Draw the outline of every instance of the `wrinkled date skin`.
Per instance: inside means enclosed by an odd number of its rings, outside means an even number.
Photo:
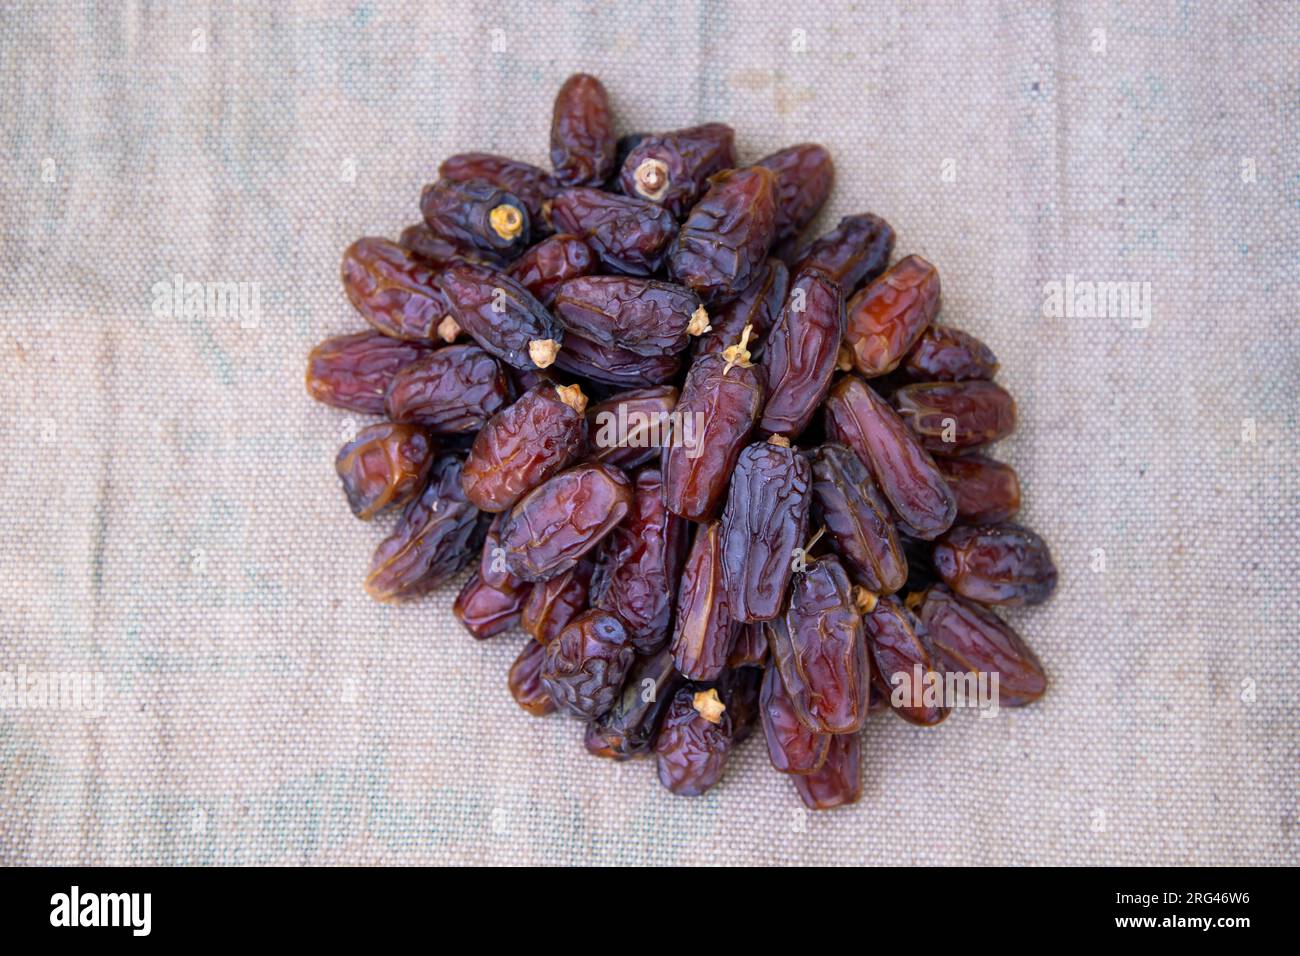
[[[672,512],[695,522],[704,522],[716,517],[723,505],[736,463],[757,422],[766,394],[762,367],[744,361],[734,365],[726,355],[716,353],[698,357],[691,366],[676,408],[678,433],[662,452],[666,503]]]
[[[568,571],[533,585],[522,611],[521,627],[539,643],[548,644],[580,613],[588,606],[589,591],[594,571],[594,562],[584,558]]]
[[[674,219],[680,219],[694,204],[704,189],[708,179],[716,173],[735,166],[734,131],[724,123],[711,123],[666,133],[645,136],[628,155],[623,164],[620,180],[623,193],[630,197],[637,197],[663,206]]]
[[[838,284],[846,297],[864,283],[872,281],[886,270],[894,247],[895,235],[891,226],[880,217],[870,214],[860,214],[843,218],[835,229],[815,241],[790,270],[796,274],[806,269],[815,269],[822,272]]]
[[[672,620],[677,583],[681,575],[688,540],[686,522],[666,509],[663,502],[663,483],[658,469],[647,469],[636,475],[632,507],[626,517],[610,534],[603,544],[591,590],[591,606],[616,613],[626,626],[630,641],[638,653],[649,653],[662,648],[667,641]]]
[[[759,424],[760,430],[768,434],[782,434],[794,438],[803,432],[830,389],[836,367],[837,355],[845,327],[844,301],[839,285],[814,269],[798,273],[791,285],[785,304],[767,339],[763,360],[770,393]]]
[[[924,684],[916,682],[917,667],[923,681],[927,672],[936,672],[937,661],[925,627],[897,597],[890,596],[881,599],[873,610],[864,616],[867,645],[872,657],[874,682],[898,715],[909,722],[921,726],[933,726],[943,721],[951,712],[951,708],[942,706],[942,699],[927,705],[924,699]],[[894,707],[892,698],[897,686],[910,691],[899,706]],[[895,675],[905,675],[901,684],[895,685]]]
[[[439,286],[446,296],[454,319],[482,348],[516,369],[529,370],[547,367],[553,363],[563,338],[562,326],[523,285],[511,277],[475,266],[453,265],[439,276]]]
[[[585,448],[585,398],[575,385],[572,393],[549,385],[538,385],[527,392],[517,401],[494,415],[477,434],[465,464],[463,479],[466,495],[481,511],[504,512],[525,494],[576,461]]]
[[[617,616],[601,610],[589,610],[574,618],[553,641],[546,645],[546,656],[540,678],[559,706],[580,717],[594,718],[607,711],[617,698],[635,655],[624,626]]]
[[[540,678],[546,659],[546,647],[535,641],[527,641],[508,673],[508,688],[516,703],[524,710],[533,716],[544,717],[555,711],[556,707],[553,697]]]
[[[795,787],[806,807],[815,810],[822,810],[856,803],[861,795],[861,738],[859,734],[843,734],[831,736],[826,760],[822,767],[810,774],[792,777]]]
[[[712,302],[735,296],[746,288],[765,260],[775,232],[776,220],[776,174],[761,165],[719,172],[709,180],[709,189],[691,211],[681,227],[670,254],[670,269],[676,280],[698,292],[705,301]]]
[[[621,348],[606,346],[576,334],[566,333],[563,348],[556,359],[556,367],[570,374],[584,377],[597,382],[624,388],[659,385],[669,381],[678,375],[683,363],[680,355],[645,356]]]
[[[936,457],[936,464],[955,494],[957,505],[957,522],[975,525],[996,524],[1008,521],[1018,513],[1020,506],[1020,488],[1017,474],[1011,466],[981,455],[973,454],[955,458]]]
[[[461,486],[461,461],[453,456],[445,456],[435,461],[430,471],[429,483],[420,497],[406,507],[393,533],[377,547],[365,585],[367,592],[380,602],[401,602],[421,596],[449,580],[471,560],[481,544],[487,525],[479,511],[465,499]]]
[[[632,485],[620,471],[598,463],[582,463],[549,479],[518,502],[502,525],[501,538],[509,571],[524,580],[541,581],[559,574],[574,566],[581,557],[598,545],[608,533],[624,519],[632,505]]]
[[[471,152],[454,155],[445,160],[439,168],[439,178],[455,182],[483,182],[515,196],[526,207],[535,239],[540,227],[544,226],[544,202],[555,195],[560,187],[548,172],[538,167],[502,156],[480,152]]]
[[[959,595],[982,603],[1010,606],[1041,604],[1054,592],[1058,575],[1046,543],[1033,531],[1015,524],[1001,524],[979,527],[961,526],[953,529],[935,544],[933,564],[946,585]]]
[[[355,241],[344,253],[341,269],[342,283],[349,300],[362,316],[379,331],[396,338],[417,341],[432,341],[436,336],[436,330],[449,311],[445,297],[435,283],[432,270],[398,244],[379,238],[367,237]]]
[[[924,382],[937,381],[992,380],[999,367],[999,362],[991,349],[975,336],[955,328],[932,324],[922,334],[902,365],[903,372],[910,380]]]
[[[689,345],[697,311],[701,310],[700,298],[691,290],[671,283],[626,276],[588,276],[573,279],[560,286],[553,301],[553,311],[568,331],[608,348],[616,348],[646,356],[669,356],[683,352]],[[702,314],[703,324],[707,326],[707,317]]]
[[[915,537],[932,540],[948,529],[956,517],[955,497],[930,455],[889,405],[860,379],[847,374],[832,391],[825,405],[826,432],[830,438],[851,448],[869,469],[878,487],[902,523],[900,530]]]
[[[759,622],[737,625],[737,633],[726,665],[733,669],[743,667],[760,667],[765,664],[768,648],[765,625]]]
[[[575,188],[561,191],[552,202],[550,213],[552,224],[557,230],[582,236],[607,270],[628,275],[649,276],[660,268],[678,231],[678,223],[668,212],[655,204],[590,188]]]
[[[313,399],[332,406],[366,414],[384,415],[385,397],[392,379],[403,369],[434,353],[429,347],[395,339],[375,331],[367,331],[328,339],[316,346],[309,354],[306,377],[307,390]]]
[[[336,459],[336,468],[353,514],[363,520],[369,520],[377,515],[406,505],[423,489],[433,458],[433,446],[423,429],[415,426],[390,423],[383,423],[365,428],[341,449]]]
[[[834,547],[846,563],[854,580],[877,595],[898,591],[906,583],[908,566],[888,507],[860,459],[846,446],[829,443],[821,446],[811,456],[813,483],[812,517],[814,525],[826,527]]]
[[[841,734],[859,731],[866,716],[871,672],[861,616],[854,602],[847,573],[836,559],[826,556],[808,567],[807,571],[795,577],[790,605],[784,617],[768,625],[768,637],[774,665],[778,668],[796,714],[807,727],[819,733]]]
[[[1013,432],[1016,421],[1016,405],[1010,394],[996,383],[984,381],[922,383],[909,385],[896,390],[890,399],[904,422],[918,435],[923,446],[933,453],[955,455],[998,441]]]
[[[760,711],[770,762],[778,772],[794,775],[804,775],[815,772],[825,763],[832,735],[817,732],[808,728],[799,718],[777,668],[771,665],[764,671],[760,701]]]
[[[651,752],[665,712],[684,681],[673,665],[671,652],[666,647],[655,653],[638,657],[627,675],[621,692],[610,708],[588,725],[584,738],[585,748],[592,754],[616,760],[626,760]]]
[[[848,300],[845,342],[851,354],[854,368],[865,377],[874,378],[893,371],[932,321],[940,307],[940,280],[935,266],[918,256],[910,254]]]
[[[435,233],[423,222],[406,227],[399,236],[399,244],[421,262],[437,271],[453,264],[472,264],[493,269],[505,268],[506,259],[495,253],[450,241]]]
[[[749,445],[739,457],[722,517],[722,552],[728,604],[734,621],[745,622],[771,620],[781,613],[797,550],[804,546],[807,536],[811,473],[807,459],[789,447],[772,440]]]
[[[480,640],[489,638],[503,632],[518,623],[531,586],[526,584],[511,588],[495,587],[485,582],[477,571],[465,583],[453,604],[453,613],[471,635]]]
[[[698,339],[695,351],[697,356],[720,352],[739,340],[745,328],[751,329],[747,347],[754,358],[761,356],[763,340],[775,322],[786,299],[789,283],[789,274],[786,265],[778,259],[768,258],[755,277],[741,294],[716,308],[710,320],[711,329]]]
[[[759,160],[756,165],[771,169],[777,176],[776,228],[773,241],[780,242],[797,235],[812,222],[829,197],[834,181],[834,166],[829,152],[819,144],[801,143],[778,151]]]
[[[683,796],[698,796],[712,788],[721,778],[733,745],[733,729],[730,715],[724,710],[716,723],[709,720],[697,708],[697,701],[707,693],[686,687],[678,690],[667,711],[655,745],[658,777],[662,785],[673,793]],[[709,712],[707,701],[698,705],[705,713]]]
[[[588,245],[578,236],[562,233],[552,236],[533,246],[511,265],[507,273],[522,284],[540,303],[549,308],[554,300],[556,291],[568,280],[592,274],[597,268],[596,257]]]
[[[614,132],[612,115],[607,91],[596,77],[580,73],[569,77],[561,87],[555,99],[551,126],[550,155],[555,180],[563,186],[597,186],[604,182],[614,170],[617,140]]]
[[[506,371],[491,355],[473,344],[448,345],[407,367],[393,377],[388,390],[385,412],[393,422],[420,424],[439,434],[462,434],[475,432],[511,402],[512,385]]]
[[[710,681],[717,679],[726,667],[730,651],[738,630],[733,624],[727,607],[721,560],[721,525],[716,521],[698,528],[680,580],[676,621],[672,644],[673,659],[678,671],[691,680]]]
[[[1046,691],[1046,675],[1038,659],[1015,631],[992,611],[961,599],[939,584],[925,592],[921,605],[920,616],[943,666],[947,673],[998,674],[998,702],[1000,706],[1021,706],[1037,700]]]
[[[442,179],[425,187],[421,196],[421,212],[431,231],[455,243],[471,245],[513,259],[526,248],[531,236],[531,225],[527,206],[517,196],[482,181],[460,182]]]
[[[677,406],[679,395],[678,389],[668,384],[623,392],[588,408],[588,456],[628,472],[660,456],[661,440],[671,426],[669,417]]]

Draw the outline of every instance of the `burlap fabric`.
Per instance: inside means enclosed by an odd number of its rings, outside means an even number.
[[[15,698],[0,714],[0,863],[237,864],[432,863],[1297,863],[1297,841],[1297,387],[1298,202],[1296,75],[1300,14],[1293,3],[574,4],[517,3],[16,3],[0,8],[0,343],[4,359],[0,667],[11,679],[71,671],[103,678],[99,713]],[[339,253],[360,234],[393,235],[418,217],[417,194],[447,153],[482,148],[545,163],[552,94],[577,68],[604,78],[626,131],[722,119],[735,125],[743,158],[809,138],[834,151],[839,183],[820,225],[868,208],[894,223],[901,253],[919,252],[941,268],[945,318],[994,347],[1020,406],[1020,429],[996,452],[1020,469],[1026,520],[1052,542],[1062,581],[1050,605],[1009,615],[1045,660],[1053,685],[1041,704],[988,721],[963,712],[932,732],[880,714],[865,734],[865,796],[855,809],[808,816],[756,741],[740,750],[723,785],[703,799],[674,799],[656,785],[652,764],[613,765],[585,755],[576,722],[527,718],[507,696],[503,679],[523,637],[474,643],[449,615],[455,587],[404,609],[376,606],[359,583],[381,528],[351,519],[331,469],[335,449],[363,419],[309,402],[301,385],[305,353],[316,340],[361,326],[339,289]],[[1053,288],[1100,282],[1149,283],[1150,319],[1051,313]],[[222,283],[246,283],[242,311],[205,297]]]

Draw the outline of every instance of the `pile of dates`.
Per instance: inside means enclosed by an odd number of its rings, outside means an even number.
[[[310,353],[306,385],[316,400],[378,418],[341,449],[335,465],[353,514],[364,520],[396,512],[396,525],[375,551],[364,587],[379,602],[408,602],[475,568],[456,599],[455,614],[474,638],[487,639],[520,625],[530,637],[508,674],[509,692],[530,715],[564,711],[581,719],[590,753],[617,760],[654,755],[661,784],[678,795],[700,795],[720,781],[732,750],[761,728],[773,767],[789,777],[810,809],[853,803],[861,794],[860,732],[870,711],[888,709],[913,725],[938,725],[955,705],[945,694],[897,693],[911,678],[996,677],[1001,706],[1027,704],[1045,692],[1045,673],[1030,648],[990,607],[1036,604],[1052,594],[1057,574],[1043,539],[1013,522],[1021,495],[1015,471],[984,452],[1015,427],[1014,399],[993,380],[998,360],[978,338],[938,322],[941,283],[935,266],[915,254],[894,260],[895,231],[878,215],[850,215],[822,237],[804,236],[833,187],[833,162],[823,146],[801,143],[742,166],[726,124],[618,136],[604,86],[582,73],[567,79],[554,102],[549,171],[506,157],[474,152],[449,157],[420,197],[421,220],[397,239],[361,238],[343,254],[343,289],[370,329],[323,342]]]

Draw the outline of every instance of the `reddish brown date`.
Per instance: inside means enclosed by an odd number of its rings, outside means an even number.
[[[808,728],[798,717],[776,666],[768,666],[763,677],[760,701],[760,713],[770,761],[775,770],[785,774],[804,775],[815,772],[825,763],[832,735],[817,732]]]
[[[866,714],[871,673],[861,615],[856,607],[847,573],[834,557],[820,558],[794,579],[790,605],[783,619],[778,617],[768,625],[768,637],[774,664],[779,671],[796,714],[808,728],[820,733],[842,734],[860,731]]]
[[[601,184],[613,173],[616,151],[616,139],[608,94],[599,80],[591,75],[579,73],[569,77],[561,87],[555,99],[551,126],[550,155],[555,180],[563,186],[596,186]]]
[[[836,368],[838,350],[845,330],[844,302],[839,285],[814,269],[798,273],[791,285],[785,304],[767,339],[762,361],[767,373],[769,396],[758,426],[766,434],[783,434],[793,438],[802,433],[829,391]]]
[[[765,260],[774,235],[776,223],[776,174],[761,165],[717,172],[709,181],[708,191],[692,209],[680,229],[669,256],[670,270],[676,280],[696,291],[707,303],[734,297],[747,287]]]
[[[881,598],[873,610],[864,617],[867,644],[873,663],[873,679],[882,695],[888,699],[895,713],[909,722],[921,726],[933,726],[943,721],[952,710],[940,699],[926,703],[926,674],[937,674],[942,691],[942,675],[936,671],[936,657],[924,624],[895,596]],[[897,693],[901,702],[895,707],[893,698]]]
[[[721,559],[721,525],[717,521],[698,527],[678,588],[676,623],[672,643],[673,659],[678,671],[691,680],[710,681],[717,679],[727,665],[728,657],[738,629],[732,622],[727,606]]]
[[[569,280],[558,288],[551,308],[567,330],[597,344],[651,357],[674,355],[686,350],[692,335],[699,335],[708,324],[708,317],[697,295],[688,288],[665,282],[626,276],[587,276]]]
[[[591,606],[616,613],[626,626],[630,642],[638,653],[650,653],[659,649],[667,642],[672,621],[677,583],[681,574],[688,541],[686,523],[666,509],[663,502],[663,483],[658,469],[645,469],[635,477],[632,506],[625,518],[608,536],[602,547],[591,589]]]
[[[661,205],[676,219],[680,219],[695,202],[704,190],[707,180],[716,173],[735,166],[734,131],[724,123],[711,123],[661,134],[647,135],[631,150],[623,164],[620,180],[623,193]]]
[[[501,156],[479,152],[455,154],[444,161],[439,168],[440,179],[456,182],[484,182],[517,197],[526,207],[534,234],[543,223],[544,218],[543,205],[557,193],[559,186],[547,171],[533,165]]]
[[[957,505],[957,522],[974,525],[995,524],[1008,521],[1018,513],[1020,506],[1020,488],[1017,474],[1011,466],[977,454],[953,458],[936,457],[936,464],[955,494]]]
[[[776,228],[773,241],[780,242],[797,235],[810,224],[829,197],[834,181],[834,166],[829,152],[819,144],[801,143],[776,152],[758,160],[757,165],[771,169],[777,176]]]
[[[826,760],[821,768],[808,775],[796,776],[792,778],[801,799],[808,808],[814,810],[823,810],[856,803],[861,795],[861,738],[859,734],[845,734],[831,736]]]
[[[658,271],[678,230],[677,221],[666,211],[653,203],[588,188],[562,190],[553,200],[550,211],[551,222],[557,230],[582,236],[607,270],[621,274],[647,276]]]
[[[450,265],[467,263],[494,269],[504,268],[507,260],[498,254],[448,240],[430,230],[427,224],[420,223],[406,227],[399,236],[399,244],[424,264],[436,270],[440,270]]]
[[[433,458],[433,446],[423,429],[415,426],[390,423],[383,423],[365,428],[341,449],[336,459],[336,468],[352,511],[359,518],[367,520],[393,509],[405,506],[423,489]]]
[[[894,370],[917,341],[937,313],[940,305],[940,283],[938,273],[933,265],[915,254],[901,260],[850,299],[847,306],[847,320],[844,341],[851,355],[854,368],[866,378],[875,378]]]
[[[530,292],[514,278],[475,266],[453,265],[439,276],[439,286],[446,296],[455,320],[482,348],[516,369],[526,370],[545,368],[553,364],[563,338],[562,327]]]
[[[449,580],[470,561],[481,544],[486,528],[480,512],[465,499],[461,486],[461,461],[453,455],[436,459],[431,469],[429,483],[420,497],[406,507],[393,533],[377,547],[365,585],[367,592],[375,599],[384,602],[401,602],[421,596]]]
[[[737,625],[737,634],[727,661],[728,668],[753,667],[762,667],[767,660],[768,646],[764,623],[759,622]]]
[[[922,443],[930,452],[955,455],[998,441],[1013,432],[1016,421],[1015,401],[1008,392],[995,383],[986,381],[913,383],[898,389],[891,395],[891,402],[904,422],[919,436]]]
[[[349,300],[362,316],[379,331],[396,338],[428,342],[436,338],[439,324],[447,317],[449,309],[446,299],[435,283],[433,271],[400,245],[381,238],[367,237],[355,241],[344,253],[341,269],[342,283]]]
[[[591,581],[594,573],[594,563],[584,558],[569,570],[549,579],[534,584],[522,610],[521,627],[539,643],[548,644],[580,613],[587,608]]]
[[[895,236],[892,227],[884,220],[872,214],[860,214],[843,218],[835,229],[815,241],[803,255],[791,268],[792,274],[808,269],[817,269],[839,284],[846,298],[861,284],[871,281],[886,270],[894,246]]]
[[[506,371],[491,355],[473,344],[447,346],[406,367],[392,379],[388,391],[385,411],[393,422],[420,424],[439,434],[457,434],[472,433],[483,427],[487,421],[511,402],[512,386]]]
[[[582,556],[598,545],[609,532],[623,520],[632,505],[632,485],[620,471],[598,463],[583,463],[558,474],[533,490],[516,504],[501,527],[501,541],[506,553],[506,565],[512,573],[524,580],[541,581],[572,568]]]
[[[655,745],[658,777],[662,785],[675,794],[683,796],[698,796],[712,788],[721,778],[733,745],[732,721],[715,689],[704,691],[686,687],[678,690],[667,711]]]
[[[553,641],[546,645],[546,655],[540,678],[559,706],[580,717],[596,717],[608,710],[617,698],[634,657],[634,651],[624,627],[618,616],[601,610],[589,610],[573,619]]]
[[[920,608],[920,616],[946,673],[998,675],[998,703],[1002,706],[1020,706],[1037,700],[1046,691],[1047,679],[1042,665],[1020,636],[993,611],[959,598],[942,585],[936,585],[925,592]]]
[[[375,331],[367,331],[328,339],[316,346],[308,356],[306,383],[308,393],[316,400],[336,407],[367,414],[384,415],[386,394],[392,380],[401,370],[433,354],[429,347],[395,339]]]
[[[585,747],[591,754],[617,760],[626,760],[651,752],[665,712],[684,680],[674,667],[670,651],[666,647],[655,653],[637,658],[627,675],[622,690],[610,708],[588,725],[584,738]]]
[[[921,335],[916,344],[905,358],[901,367],[905,375],[914,381],[937,381],[992,380],[999,367],[998,361],[991,349],[974,336],[955,328],[931,324]]]
[[[619,393],[602,402],[590,406],[588,410],[588,456],[628,472],[660,456],[664,437],[670,433],[672,413],[678,404],[679,390],[669,384]]]
[[[832,391],[825,405],[826,432],[830,438],[850,447],[869,469],[877,485],[902,523],[901,530],[915,537],[931,540],[946,531],[955,519],[956,503],[952,492],[929,454],[890,406],[860,379],[847,374]]]
[[[683,364],[681,355],[645,356],[624,349],[602,345],[577,334],[566,333],[563,348],[557,356],[556,367],[562,371],[598,382],[623,388],[632,388],[663,384],[677,376]]]
[[[908,566],[888,507],[860,459],[846,446],[829,443],[821,446],[811,456],[813,480],[812,518],[814,524],[826,528],[835,549],[845,561],[854,580],[875,594],[893,593],[906,583]]]
[[[598,261],[590,248],[580,237],[563,233],[551,236],[533,246],[511,265],[507,273],[522,284],[540,303],[549,308],[559,287],[569,280],[595,273]]]
[[[722,553],[728,603],[733,619],[740,622],[772,620],[782,611],[793,568],[792,561],[806,543],[811,472],[807,460],[779,437],[749,445],[739,457],[722,517]]]
[[[546,659],[546,647],[534,641],[527,641],[508,673],[508,688],[516,703],[524,710],[533,716],[544,717],[555,711],[555,701],[540,678]]]
[[[511,258],[522,252],[529,244],[531,224],[527,207],[519,198],[504,190],[480,181],[460,182],[442,179],[425,187],[420,200],[421,211],[426,223],[434,233],[455,243],[469,245]]]
[[[465,583],[453,604],[453,614],[473,637],[483,640],[503,632],[518,623],[531,586],[525,583],[510,587],[497,587],[485,582],[477,570]]]
[[[743,293],[716,308],[710,319],[710,330],[697,339],[696,356],[720,352],[738,341],[746,327],[750,329],[748,348],[753,358],[761,356],[763,341],[776,320],[786,299],[789,283],[789,274],[784,262],[769,257]]]
[[[1040,604],[1054,592],[1058,574],[1046,543],[1033,531],[1013,523],[978,527],[960,526],[951,530],[935,544],[933,564],[946,585],[959,595],[981,603],[1013,606]]]
[[[534,387],[512,404],[496,413],[477,434],[464,467],[463,478],[466,497],[483,511],[500,512],[509,508],[522,496],[575,461],[585,448],[585,397],[578,386],[558,387],[543,384]]]

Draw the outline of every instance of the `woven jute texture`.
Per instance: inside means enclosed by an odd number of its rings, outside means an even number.
[[[1300,8],[1290,3],[368,3],[29,3],[0,5],[0,402],[0,692],[64,673],[91,679],[83,702],[12,693],[0,715],[0,863],[187,864],[496,863],[1295,864],[1299,861],[1297,442],[1300,150],[1297,96]],[[387,529],[352,519],[333,476],[333,453],[365,418],[313,404],[303,390],[304,355],[318,339],[362,327],[339,288],[339,253],[358,235],[393,235],[418,218],[417,197],[445,154],[482,148],[545,164],[552,94],[579,68],[604,78],[624,130],[671,128],[719,118],[734,125],[742,159],[803,139],[825,142],[837,160],[837,189],[817,228],[857,210],[878,212],[943,275],[943,319],[988,341],[1020,406],[1019,430],[995,450],[1022,475],[1025,521],[1050,540],[1062,579],[1050,604],[1008,614],[1045,661],[1052,687],[1041,703],[987,720],[965,711],[929,732],[877,714],[865,733],[865,796],[853,809],[805,815],[790,783],[771,770],[759,739],[739,750],[722,785],[698,800],[668,796],[647,761],[618,766],[586,755],[577,722],[523,715],[504,688],[522,634],[475,643],[450,616],[453,586],[409,607],[379,607],[360,588],[371,550]],[[1094,283],[1132,283],[1134,316],[1102,286],[1103,316],[1051,307],[1057,283],[1078,303]],[[244,295],[223,305],[216,291],[242,282]]]

